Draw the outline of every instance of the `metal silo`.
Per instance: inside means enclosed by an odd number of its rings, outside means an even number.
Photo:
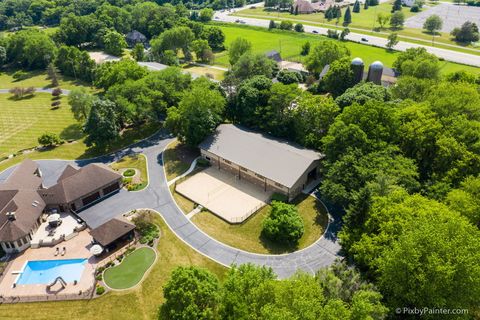
[[[368,75],[367,81],[370,81],[378,85],[381,85],[381,81],[383,72],[383,64],[379,61],[375,61],[370,65]]]
[[[351,63],[351,67],[354,75],[354,79],[355,85],[363,80],[364,67],[364,63],[362,59],[357,57],[358,58],[353,59]]]

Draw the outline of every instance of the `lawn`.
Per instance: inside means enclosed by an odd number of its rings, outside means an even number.
[[[136,250],[125,257],[119,265],[106,269],[104,273],[104,280],[107,286],[113,289],[127,289],[133,287],[139,283],[146,272],[154,262],[156,257],[156,253],[152,248],[144,247]]]
[[[206,76],[218,81],[220,81],[224,79],[224,75],[225,71],[209,67],[198,66],[194,65],[188,65],[182,68],[184,69],[184,70],[197,75],[200,76]]]
[[[326,211],[320,201],[313,197],[305,195],[302,195],[294,202],[297,207],[305,225],[305,232],[296,247],[289,247],[276,244],[262,237],[261,232],[263,220],[268,216],[271,207],[267,205],[242,224],[230,224],[219,218],[212,213],[203,211],[193,216],[192,221],[196,225],[203,231],[214,238],[228,245],[250,252],[266,254],[277,254],[295,251],[307,247],[316,241],[324,232],[328,223],[328,216]]]
[[[0,319],[19,320],[31,319],[40,320],[65,319],[72,320],[109,319],[122,320],[141,319],[146,320],[158,318],[157,312],[160,305],[164,300],[162,288],[168,280],[173,269],[179,266],[186,266],[193,265],[209,269],[222,279],[227,269],[193,250],[173,234],[160,217],[157,216],[155,223],[160,226],[162,237],[157,247],[158,259],[144,281],[135,289],[123,292],[113,292],[96,299],[81,301],[48,302],[36,303],[4,304],[0,307]]]
[[[177,140],[168,145],[163,154],[164,166],[166,174],[167,182],[179,176],[188,170],[193,160],[199,156],[199,152],[198,149],[189,147],[181,143]]]
[[[270,31],[264,28],[226,24],[219,24],[226,37],[225,44],[228,47],[232,41],[238,37],[244,38],[248,40],[252,43],[252,50],[256,53],[265,53],[270,50],[278,50],[284,60],[302,61],[303,57],[299,54],[302,46],[305,42],[309,41],[313,46],[321,40],[337,41],[326,37],[312,34],[291,32],[276,30]],[[399,52],[390,52],[385,49],[361,44],[353,42],[345,41],[345,46],[349,48],[352,57],[361,57],[367,65],[377,60],[381,61],[387,66],[391,67],[399,54]],[[463,70],[476,73],[480,73],[480,68],[473,67],[449,62],[440,61],[442,74]],[[216,55],[216,63],[221,65],[228,66],[228,51],[224,51]]]
[[[392,7],[391,1],[388,3],[383,3],[377,6],[371,7],[367,10],[363,10],[363,5],[359,13],[352,12],[352,22],[347,26],[351,31],[365,33],[383,37],[387,37],[390,32],[396,32],[401,36],[418,38],[424,44],[429,44],[432,39],[432,35],[425,33],[422,29],[406,28],[398,30],[391,30],[388,22],[385,28],[381,29],[376,19],[380,13],[389,15]],[[337,23],[336,19],[330,20],[326,19],[324,13],[303,14],[293,15],[288,12],[281,12],[261,7],[242,10],[232,15],[238,16],[253,17],[263,19],[284,20],[289,20],[293,22],[298,22],[306,24],[322,26],[328,28],[344,28],[343,24],[343,18]],[[450,47],[450,49],[475,54],[475,51],[468,50],[464,50],[462,46],[453,41],[448,33],[444,32],[438,34],[435,38],[435,42],[445,44],[456,45],[456,48]],[[409,7],[401,9],[405,16],[405,20],[417,14],[409,11]],[[346,8],[342,8],[342,17],[344,16]],[[411,41],[409,38],[404,40]],[[476,54],[480,54],[477,50]]]
[[[83,135],[80,124],[75,120],[65,97],[60,98],[61,104],[59,109],[52,109],[51,105],[52,101],[52,94],[41,93],[37,93],[33,96],[24,98],[20,100],[14,100],[11,94],[0,94],[0,158],[16,152],[20,150],[34,147],[39,145],[37,140],[43,133],[48,132],[57,134],[64,140],[75,140],[81,138]]]
[[[21,80],[17,80],[13,78],[13,74],[19,70],[8,70],[0,72],[0,89],[7,89],[15,87],[24,87],[47,88],[51,88],[51,81],[49,80],[45,70],[25,71],[25,76]],[[95,87],[91,87],[87,84],[81,81],[77,81],[73,78],[68,77],[64,76],[59,73],[58,76],[59,83],[59,87],[65,89],[72,89],[79,86],[83,86],[91,91],[95,91]]]
[[[67,160],[78,159],[87,159],[106,154],[119,150],[131,144],[138,142],[155,133],[160,129],[160,125],[154,122],[142,126],[141,128],[133,128],[124,131],[121,137],[106,148],[87,147],[84,142],[83,138],[72,143],[66,143],[58,147],[51,149],[31,152],[17,156],[8,160],[2,161],[0,163],[0,172],[20,162],[25,158],[29,158],[33,160],[42,159],[63,159]]]
[[[116,162],[112,163],[111,166],[114,170],[125,172],[128,169],[132,169],[136,170],[136,174],[132,177],[124,177],[124,183],[126,184],[129,191],[139,191],[145,188],[148,184],[148,177],[146,157],[142,154],[135,154],[126,156]]]

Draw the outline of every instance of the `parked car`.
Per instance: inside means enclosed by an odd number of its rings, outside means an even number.
[[[368,39],[363,37],[361,39],[362,42],[368,42]]]
[[[317,30],[313,30],[312,33],[317,34],[318,34],[318,31]]]

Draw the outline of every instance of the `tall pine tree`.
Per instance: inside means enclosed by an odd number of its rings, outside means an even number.
[[[361,8],[360,9],[360,4],[359,0],[356,0],[352,11],[355,13],[359,13]]]
[[[364,5],[364,9],[367,10],[369,6],[369,0],[365,0]]]
[[[347,7],[346,12],[345,10],[344,20],[343,24],[346,25],[350,24],[352,22],[351,13],[350,7]]]

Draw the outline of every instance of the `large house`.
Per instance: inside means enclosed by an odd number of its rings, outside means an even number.
[[[37,163],[27,158],[12,172],[6,181],[0,184],[0,245],[5,252],[19,252],[29,247],[33,235],[41,223],[41,218],[44,213],[55,210],[62,212],[76,212],[109,194],[119,190],[122,185],[122,176],[104,165],[98,164],[91,164],[78,169],[68,165],[57,180],[56,184],[48,188],[44,187],[42,175]]]
[[[266,190],[284,194],[291,200],[297,196],[307,185],[311,181],[316,180],[322,155],[312,150],[306,149],[294,144],[249,130],[232,124],[223,124],[218,126],[215,133],[203,141],[199,146],[203,158],[219,169],[234,173],[238,179],[244,179],[260,186]]]

